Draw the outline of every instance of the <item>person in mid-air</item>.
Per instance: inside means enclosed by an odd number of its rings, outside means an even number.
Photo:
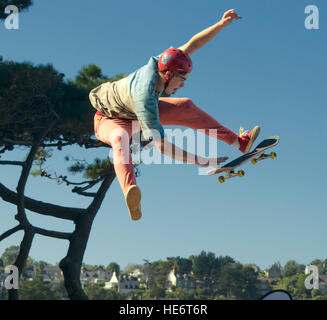
[[[260,127],[256,126],[249,133],[241,127],[239,135],[218,122],[204,111],[199,108],[188,98],[160,97],[164,90],[168,97],[184,85],[192,69],[192,62],[190,56],[213,38],[220,31],[227,26],[234,20],[238,20],[242,18],[233,9],[225,12],[221,20],[215,24],[192,37],[187,43],[178,48],[170,48],[166,50],[159,56],[152,56],[146,65],[124,78],[114,82],[106,82],[95,88],[89,94],[90,102],[97,111],[94,117],[94,128],[96,137],[101,141],[111,146],[113,150],[114,166],[115,172],[125,197],[130,216],[134,220],[141,219],[141,192],[136,183],[135,171],[130,151],[130,139],[136,132],[141,130],[144,138],[153,142],[160,152],[177,160],[202,166],[211,165],[214,160],[215,165],[225,161],[228,157],[222,157],[215,159],[205,159],[180,149],[165,138],[163,125],[172,125],[183,126],[199,130],[210,136],[214,133],[214,138],[218,139],[236,147],[243,153],[248,153],[260,131]]]

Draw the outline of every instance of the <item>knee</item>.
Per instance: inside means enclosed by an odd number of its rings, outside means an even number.
[[[111,134],[110,139],[109,139],[112,146],[115,147],[120,147],[126,148],[124,147],[129,147],[129,143],[130,139],[128,134],[126,131],[122,130],[115,130],[114,134]]]
[[[122,157],[128,160],[124,160],[124,163],[128,163],[129,151],[129,143],[128,139],[125,138],[124,135],[114,135],[116,136],[110,138],[110,143],[112,147],[114,157],[115,161],[117,160],[119,164],[119,162]]]
[[[110,137],[110,142],[111,140],[112,145],[120,145],[122,141],[122,138],[119,134],[118,136]]]
[[[113,147],[114,146],[122,146],[124,144],[124,140],[126,140],[122,137],[124,136],[119,135],[118,136],[110,137],[110,141]]]
[[[194,108],[194,104],[192,100],[189,98],[180,98],[179,104],[184,110],[185,108],[185,110]]]

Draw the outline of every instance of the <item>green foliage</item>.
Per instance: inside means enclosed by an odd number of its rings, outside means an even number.
[[[288,291],[294,298],[295,299],[306,299],[311,298],[311,294],[309,289],[308,291],[304,286],[305,280],[308,275],[299,273],[291,276],[286,276],[280,279],[279,284],[273,285],[272,284],[272,288],[275,290],[280,289]]]
[[[86,268],[88,270],[96,270],[100,267],[103,267],[101,268],[105,269],[103,265],[88,265],[84,263],[82,263],[82,266]]]
[[[84,177],[88,179],[92,179],[94,180],[99,177],[105,174],[106,170],[111,166],[112,166],[109,159],[99,160],[101,159],[95,159],[93,164],[90,165],[85,168]]]
[[[19,291],[20,299],[23,300],[57,300],[59,299],[59,295],[53,290],[52,289],[52,284],[43,281],[42,276],[38,275],[33,280],[29,281],[23,281],[21,286],[20,284],[20,288]]]
[[[104,289],[102,285],[95,283],[89,283],[91,284],[86,284],[84,288],[85,293],[91,301],[92,300],[106,300],[107,291]]]
[[[163,274],[156,276],[154,279],[155,286],[159,288],[164,288],[162,289],[166,288],[167,284],[167,274]]]
[[[205,278],[212,278],[216,270],[219,266],[218,267],[218,262],[214,254],[210,252],[207,254],[206,252],[202,251],[199,256],[195,256],[194,258],[193,265],[193,272],[195,279],[199,280],[203,280]]]
[[[211,252],[207,253],[203,251],[197,256],[193,256],[193,265],[192,269],[195,279],[199,280],[203,280],[205,278],[210,280],[214,280],[219,273],[222,267],[232,264],[236,261],[230,257],[216,257],[214,253]]]
[[[124,294],[119,293],[117,290],[118,289],[108,289],[106,293],[106,300],[124,300],[126,299],[126,295]]]
[[[242,296],[242,291],[243,287],[242,278],[241,267],[242,266],[238,265],[233,268],[229,266],[224,266],[220,269],[220,273],[217,275],[215,287],[217,291],[217,294],[222,295],[228,298],[233,298],[240,299]]]
[[[31,171],[31,175],[35,177],[36,176],[43,175],[44,173],[44,172],[41,168],[42,163],[46,161],[47,159],[52,157],[53,153],[52,154],[52,149],[46,149],[42,147],[40,147],[37,152],[34,158],[33,165],[38,166],[40,167]]]
[[[6,248],[2,255],[1,254],[1,259],[3,263],[4,268],[5,267],[8,265],[13,265],[15,262],[19,252],[19,246],[11,246],[7,248]]]
[[[316,298],[317,297],[322,296],[322,294],[320,290],[314,289],[311,291],[311,294],[312,298]]]
[[[116,272],[117,277],[118,276],[120,272],[120,268],[119,264],[115,263],[117,262],[113,262],[109,264],[108,265],[105,269],[113,273],[114,272]]]
[[[3,116],[0,119],[0,145],[1,143],[1,138],[7,138],[21,140],[30,140],[41,131],[39,130],[50,124],[48,123],[55,117],[51,110],[54,110],[61,117],[61,125],[65,124],[70,127],[66,114],[73,108],[76,102],[70,101],[64,96],[67,90],[67,86],[63,81],[63,75],[59,73],[50,65],[44,65],[34,66],[29,63],[15,63],[8,61],[0,63],[0,111]]]
[[[192,289],[187,291],[182,288],[176,288],[171,292],[167,292],[166,294],[166,298],[172,299],[183,300],[207,300],[211,298],[211,296],[209,295],[207,290],[203,289]]]
[[[316,259],[311,262],[311,265],[314,265],[318,267],[319,273],[321,275],[322,275],[326,274],[327,268],[326,269],[327,265],[327,259],[325,260]]]
[[[192,270],[192,262],[190,259],[182,258],[178,256],[179,257],[173,258],[175,257],[167,257],[167,261],[172,264],[168,265],[170,266],[173,265],[174,268],[177,273],[185,274],[189,274]]]
[[[285,276],[289,277],[297,274],[298,273],[302,273],[304,272],[305,266],[297,263],[295,260],[291,260],[287,262],[284,267],[285,271]]]
[[[37,152],[34,158],[34,162],[38,165],[41,162],[47,159],[47,158],[51,158],[53,154],[52,151],[52,149],[46,149],[42,147],[41,147],[39,148],[38,148]]]
[[[105,289],[103,285],[103,284],[94,283],[90,283],[85,285],[84,290],[90,301],[91,300],[122,300],[126,298],[125,294],[120,294],[117,290],[116,288],[112,289]]]
[[[64,75],[55,70],[51,64],[45,65],[34,65],[28,62],[21,63],[17,63],[10,61],[0,61],[0,111],[2,115],[0,119],[0,146],[3,144],[1,140],[5,138],[13,140],[30,141],[36,135],[55,118],[55,114],[59,116],[59,121],[46,138],[45,141],[53,141],[57,140],[80,144],[83,139],[88,139],[94,134],[93,123],[93,119],[95,110],[91,105],[89,101],[89,91],[96,86],[107,81],[114,81],[124,77],[127,75],[120,74],[110,78],[103,76],[99,67],[94,65],[87,66],[82,69],[77,76],[75,82],[72,80],[64,81]]]
[[[253,268],[249,267],[243,267],[241,271],[242,287],[242,293],[241,295],[242,299],[253,299],[257,297],[258,297],[258,286],[257,288],[258,282],[258,275]]]
[[[82,68],[79,72],[75,80],[75,84],[72,80],[69,80],[69,82],[79,88],[82,88],[89,92],[91,90],[103,83],[108,81],[110,82],[117,81],[127,76],[124,74],[119,74],[111,78],[109,78],[103,75],[102,74],[101,68],[97,65],[92,64],[90,65]]]
[[[161,287],[153,287],[153,288],[149,290],[149,297],[158,299],[161,298],[165,298],[166,292],[165,294],[165,289]]]

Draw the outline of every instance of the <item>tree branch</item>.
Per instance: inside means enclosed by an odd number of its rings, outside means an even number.
[[[25,231],[23,239],[20,245],[20,248],[19,253],[16,260],[14,264],[15,265],[17,266],[19,273],[20,276],[21,274],[24,266],[28,257],[29,252],[31,247],[34,236],[34,232],[32,228],[28,227],[27,231],[25,228]],[[8,296],[9,300],[18,300],[18,289],[12,289],[8,290]]]
[[[46,236],[69,240],[71,237],[72,233],[68,233],[53,231],[48,230],[40,228],[34,227],[33,230],[34,228],[35,233]]]
[[[94,199],[87,209],[87,211],[91,213],[92,214],[96,214],[97,210],[98,211],[109,188],[116,176],[113,165],[108,172],[108,174],[105,178],[97,192],[97,193]]]
[[[92,198],[96,197],[97,193],[92,193],[84,192],[77,189],[79,188],[75,188],[71,191],[74,192],[80,195],[87,197],[94,197]]]
[[[79,215],[84,214],[88,214],[86,209],[73,208],[69,208],[39,201],[30,198],[25,196],[24,199],[25,208],[31,211],[44,215],[52,216],[58,218],[69,220],[73,220],[77,219]],[[12,204],[17,205],[18,201],[18,195],[14,192],[7,188],[2,184],[0,182],[0,196],[3,200]]]
[[[21,225],[17,225],[17,226],[5,232],[1,235],[0,236],[0,241],[1,241],[10,236],[16,232],[22,230],[22,226]]]
[[[0,161],[0,165],[11,165],[24,166],[25,163],[20,161],[7,161],[3,160],[5,161]]]
[[[19,222],[23,224],[24,228],[26,227],[26,224],[29,224],[25,214],[25,209],[24,202],[25,198],[24,193],[26,183],[36,154],[38,150],[43,138],[53,127],[58,120],[57,118],[50,123],[50,125],[45,127],[36,138],[30,151],[26,159],[22,170],[21,175],[16,188],[17,192],[18,201],[17,202],[18,212],[16,218]]]

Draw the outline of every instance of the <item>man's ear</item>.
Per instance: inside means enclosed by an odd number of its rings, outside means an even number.
[[[173,75],[172,71],[168,70],[166,72],[165,70],[165,75],[169,78]]]
[[[167,75],[171,81],[173,79],[176,73],[172,71],[168,71]]]

